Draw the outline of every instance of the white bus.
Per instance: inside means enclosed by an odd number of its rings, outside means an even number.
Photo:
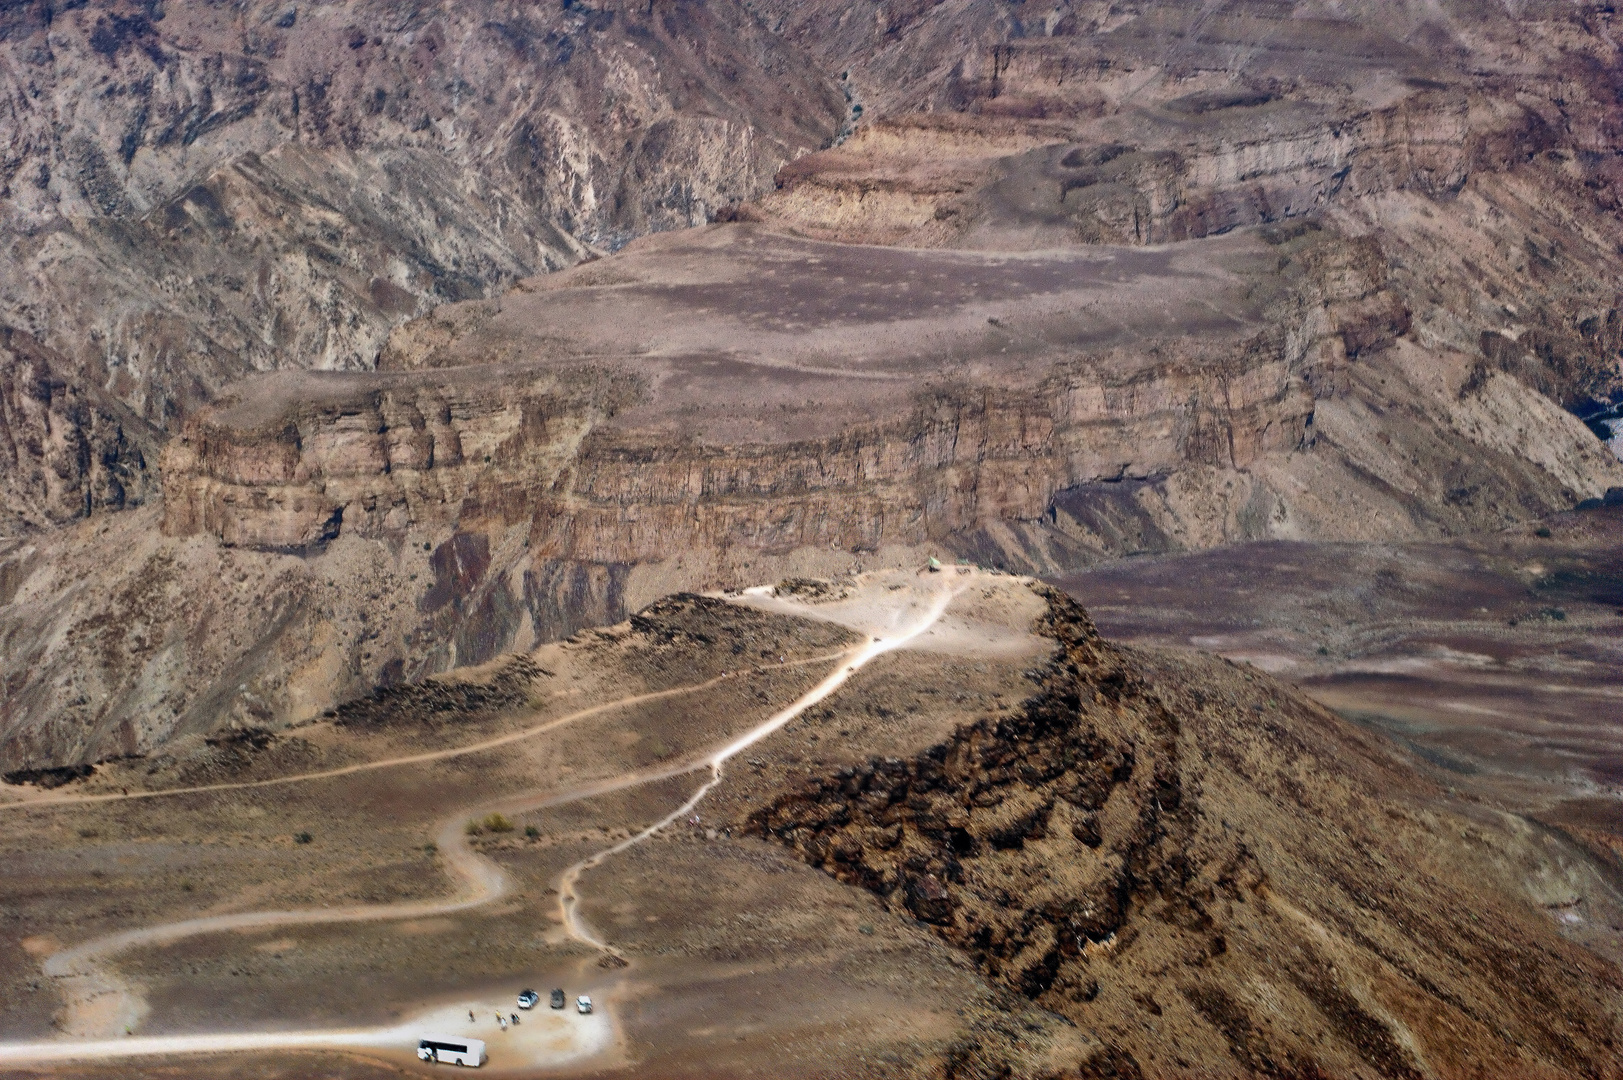
[[[428,1035],[420,1040],[417,1051],[419,1059],[426,1061],[476,1067],[480,1066],[485,1059],[485,1043],[480,1040],[444,1035]]]

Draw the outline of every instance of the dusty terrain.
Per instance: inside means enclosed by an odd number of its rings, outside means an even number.
[[[613,622],[670,591],[946,558],[1053,576],[1136,551],[1180,552],[1248,541],[1426,541],[1530,524],[1623,484],[1614,431],[1620,353],[1614,15],[1603,7],[1289,3],[1008,6],[985,1],[509,7],[129,9],[108,1],[54,14],[26,6],[5,26],[16,137],[1,198],[14,253],[1,299],[13,324],[0,398],[7,521],[0,544],[0,762],[11,768],[88,763],[234,723],[297,724],[354,695]],[[147,609],[186,614],[126,634],[134,597]]]
[[[1343,716],[1381,731],[1420,754],[1442,784],[1530,813],[1589,845],[1602,859],[1616,863],[1623,846],[1623,823],[1615,809],[1620,776],[1616,732],[1623,713],[1616,690],[1623,680],[1623,570],[1618,543],[1619,509],[1564,514],[1544,526],[1441,544],[1377,545],[1265,544],[1186,557],[1131,559],[1061,581],[1116,639],[1147,645],[1215,652],[1284,677]]]
[[[0,819],[4,1065],[31,1075],[399,1073],[421,1025],[474,1024],[500,1071],[933,1077],[1617,1075],[1623,821],[1617,811],[1617,514],[1623,489],[1619,25],[1610,4],[1328,0],[1026,4],[949,0],[186,5],[36,2],[0,16]],[[494,1011],[524,984],[590,989],[603,1007],[496,1028]],[[1099,608],[1111,646],[1073,603],[1009,572],[1045,575]]]
[[[352,1076],[414,1073],[409,1038],[424,1022],[480,1033],[498,1073],[545,1067],[603,1075],[1050,1076],[1294,1073],[1385,1076],[1558,1075],[1615,1069],[1617,970],[1598,954],[1617,951],[1623,910],[1609,880],[1572,843],[1488,804],[1453,797],[1393,746],[1252,669],[1107,645],[1075,604],[1021,578],[953,568],[790,583],[725,600],[675,596],[631,620],[443,681],[358,701],[322,723],[254,741],[178,744],[170,760],[108,768],[56,788],[7,788],[7,903],[17,942],[6,954],[6,1054],[16,1075],[236,1074],[248,1060],[277,1075],[316,1059]],[[594,994],[594,1018],[539,1011],[505,1033],[487,1015],[524,984]],[[110,1066],[59,1060],[74,1039],[93,1057],[136,1054]]]

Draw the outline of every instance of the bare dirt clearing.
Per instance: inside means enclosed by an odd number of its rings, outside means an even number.
[[[82,1048],[44,1036],[50,1008],[38,1009],[8,1048],[24,1071],[90,1076],[100,1067],[63,1056],[139,1052],[158,1076],[189,1050],[192,1074],[228,1076],[236,1064],[201,1052],[233,1046],[278,1065],[292,1046],[320,1047],[411,1070],[408,1035],[426,1022],[486,1038],[498,1072],[551,1067],[625,1075],[1042,1076],[1132,1064],[1147,1077],[1246,1066],[1259,1052],[1350,1075],[1372,1061],[1390,1075],[1563,1068],[1608,1057],[1591,1033],[1612,1031],[1615,970],[1582,944],[1607,952],[1623,910],[1605,875],[1578,847],[1431,783],[1377,736],[1341,722],[1267,677],[1206,659],[1121,651],[1098,639],[1081,610],[1026,580],[960,566],[661,600],[624,626],[588,633],[531,654],[538,700],[516,711],[462,718],[423,711],[445,688],[398,692],[345,708],[311,740],[395,755],[421,738],[443,756],[275,785],[11,806],[12,905],[27,945],[8,969],[18,994],[62,999],[54,1021],[71,1033],[118,1022],[134,1033]],[[503,1032],[494,1011],[524,984],[592,994],[593,1020],[544,1013]],[[534,733],[610,687],[634,701]],[[1487,1014],[1504,1016],[1519,1042],[1449,1033]],[[444,755],[451,725],[494,748]],[[1250,1001],[1255,979],[1277,977],[1268,1008]],[[469,676],[495,687],[512,660]],[[155,782],[187,774],[179,757]],[[38,964],[73,970],[41,981]]]
[[[12,805],[12,812],[30,821],[49,811],[89,813],[108,803],[127,811],[206,800],[351,789],[358,783],[376,790],[422,770],[456,766],[460,757],[488,755],[496,746],[515,746],[596,713],[612,717],[575,746],[582,756],[636,762],[650,707],[669,709],[678,698],[699,698],[682,704],[689,731],[659,731],[660,757],[670,760],[572,787],[493,797],[482,784],[484,798],[445,817],[424,850],[460,887],[450,898],[356,907],[327,902],[303,911],[242,911],[108,935],[47,957],[45,969],[68,999],[58,1025],[81,1038],[101,1030],[173,1030],[176,1034],[134,1037],[111,1044],[10,1044],[6,1051],[14,1061],[126,1055],[149,1056],[214,1050],[322,1046],[387,1048],[404,1038],[402,1026],[324,1033],[273,1031],[240,1036],[182,1034],[230,1016],[240,1028],[242,998],[227,986],[210,986],[229,965],[229,978],[279,982],[299,1015],[311,1016],[327,1001],[348,1018],[385,1009],[397,1021],[403,1011],[373,997],[371,1008],[341,1005],[319,977],[351,974],[344,957],[365,957],[364,967],[385,976],[382,984],[403,987],[400,969],[421,966],[410,957],[444,936],[511,939],[500,927],[516,918],[555,924],[556,930],[517,935],[527,948],[481,949],[470,959],[484,983],[497,956],[534,966],[538,950],[553,953],[552,966],[593,958],[571,947],[571,938],[605,949],[573,904],[578,878],[693,808],[722,777],[721,765],[829,695],[873,658],[900,647],[931,626],[956,594],[970,585],[968,571],[930,578],[935,587],[918,594],[902,576],[903,596],[870,584],[886,601],[864,606],[865,619],[815,620],[785,641],[782,616],[745,616],[743,624],[779,630],[762,651],[828,643],[848,633],[840,625],[857,621],[886,629],[890,640],[869,640],[865,648],[841,655],[832,672],[789,710],[772,713],[696,763],[691,744],[713,743],[753,710],[727,707],[730,694],[743,688],[757,708],[798,692],[797,668],[826,663],[827,657],[772,656],[767,662],[693,686],[639,695],[506,733],[459,750],[449,749],[293,777],[189,789],[79,796],[57,793],[53,801]],[[714,643],[703,628],[714,621],[715,602],[679,601],[644,614],[631,635],[643,639],[627,650],[620,634],[596,634],[542,651],[558,655],[572,648],[620,653],[692,642]],[[500,1042],[495,1064],[518,1065],[526,1052],[555,1065],[608,1048],[604,1036],[564,1030],[544,1037],[532,1024],[524,1039]],[[540,854],[542,881],[555,881],[563,891],[523,884],[535,879],[502,871],[515,821],[530,821],[512,854]],[[357,945],[353,933],[332,936],[337,924],[395,922],[385,947]],[[589,816],[592,828],[569,830],[570,815],[554,815],[553,808],[610,798]],[[712,777],[687,798],[660,792],[703,763]],[[600,974],[600,1011],[584,1024],[601,1031],[620,992]],[[461,967],[454,948],[434,954],[434,970]],[[588,856],[564,867],[557,860],[574,850]],[[446,1015],[467,1013],[462,1002],[438,1007]],[[226,958],[242,948],[248,960],[222,961],[221,944]],[[630,803],[614,803],[617,790],[634,795]],[[796,605],[761,603],[788,612]],[[616,737],[616,723],[631,739]],[[263,1009],[263,990],[252,995]],[[553,910],[536,912],[538,901]]]

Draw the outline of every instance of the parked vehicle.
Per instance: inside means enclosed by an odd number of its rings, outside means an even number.
[[[560,988],[551,990],[550,1001],[550,1007],[554,1009],[564,1009],[566,1002],[566,998],[565,991]]]
[[[429,1035],[420,1040],[417,1051],[419,1059],[426,1061],[476,1067],[480,1066],[485,1060],[485,1043],[481,1040],[442,1035]]]
[[[527,1010],[531,1009],[536,1005],[539,1000],[539,996],[535,990],[526,988],[517,996],[517,1003],[519,1008]]]
[[[582,995],[577,998],[577,1009],[580,1014],[589,1014],[593,1011],[593,1007],[591,999],[588,995]]]

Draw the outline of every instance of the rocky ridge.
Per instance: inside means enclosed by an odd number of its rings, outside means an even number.
[[[1608,1075],[1617,1068],[1617,972],[1594,954],[1560,938],[1537,879],[1520,868],[1528,846],[1584,875],[1580,857],[1517,819],[1446,799],[1378,741],[1265,677],[1221,662],[1132,655],[1103,642],[1074,600],[1046,591],[1049,609],[1038,630],[1056,642],[1052,660],[1028,672],[1033,694],[1010,714],[978,720],[916,757],[885,759],[802,780],[740,824],[784,844],[839,880],[877,892],[892,911],[927,923],[1003,985],[1072,1020],[1097,1042],[1075,1072],[1082,1076],[1264,1075],[1269,1076]],[[966,1055],[960,1075],[996,1075],[1000,1062],[990,1046]]]

